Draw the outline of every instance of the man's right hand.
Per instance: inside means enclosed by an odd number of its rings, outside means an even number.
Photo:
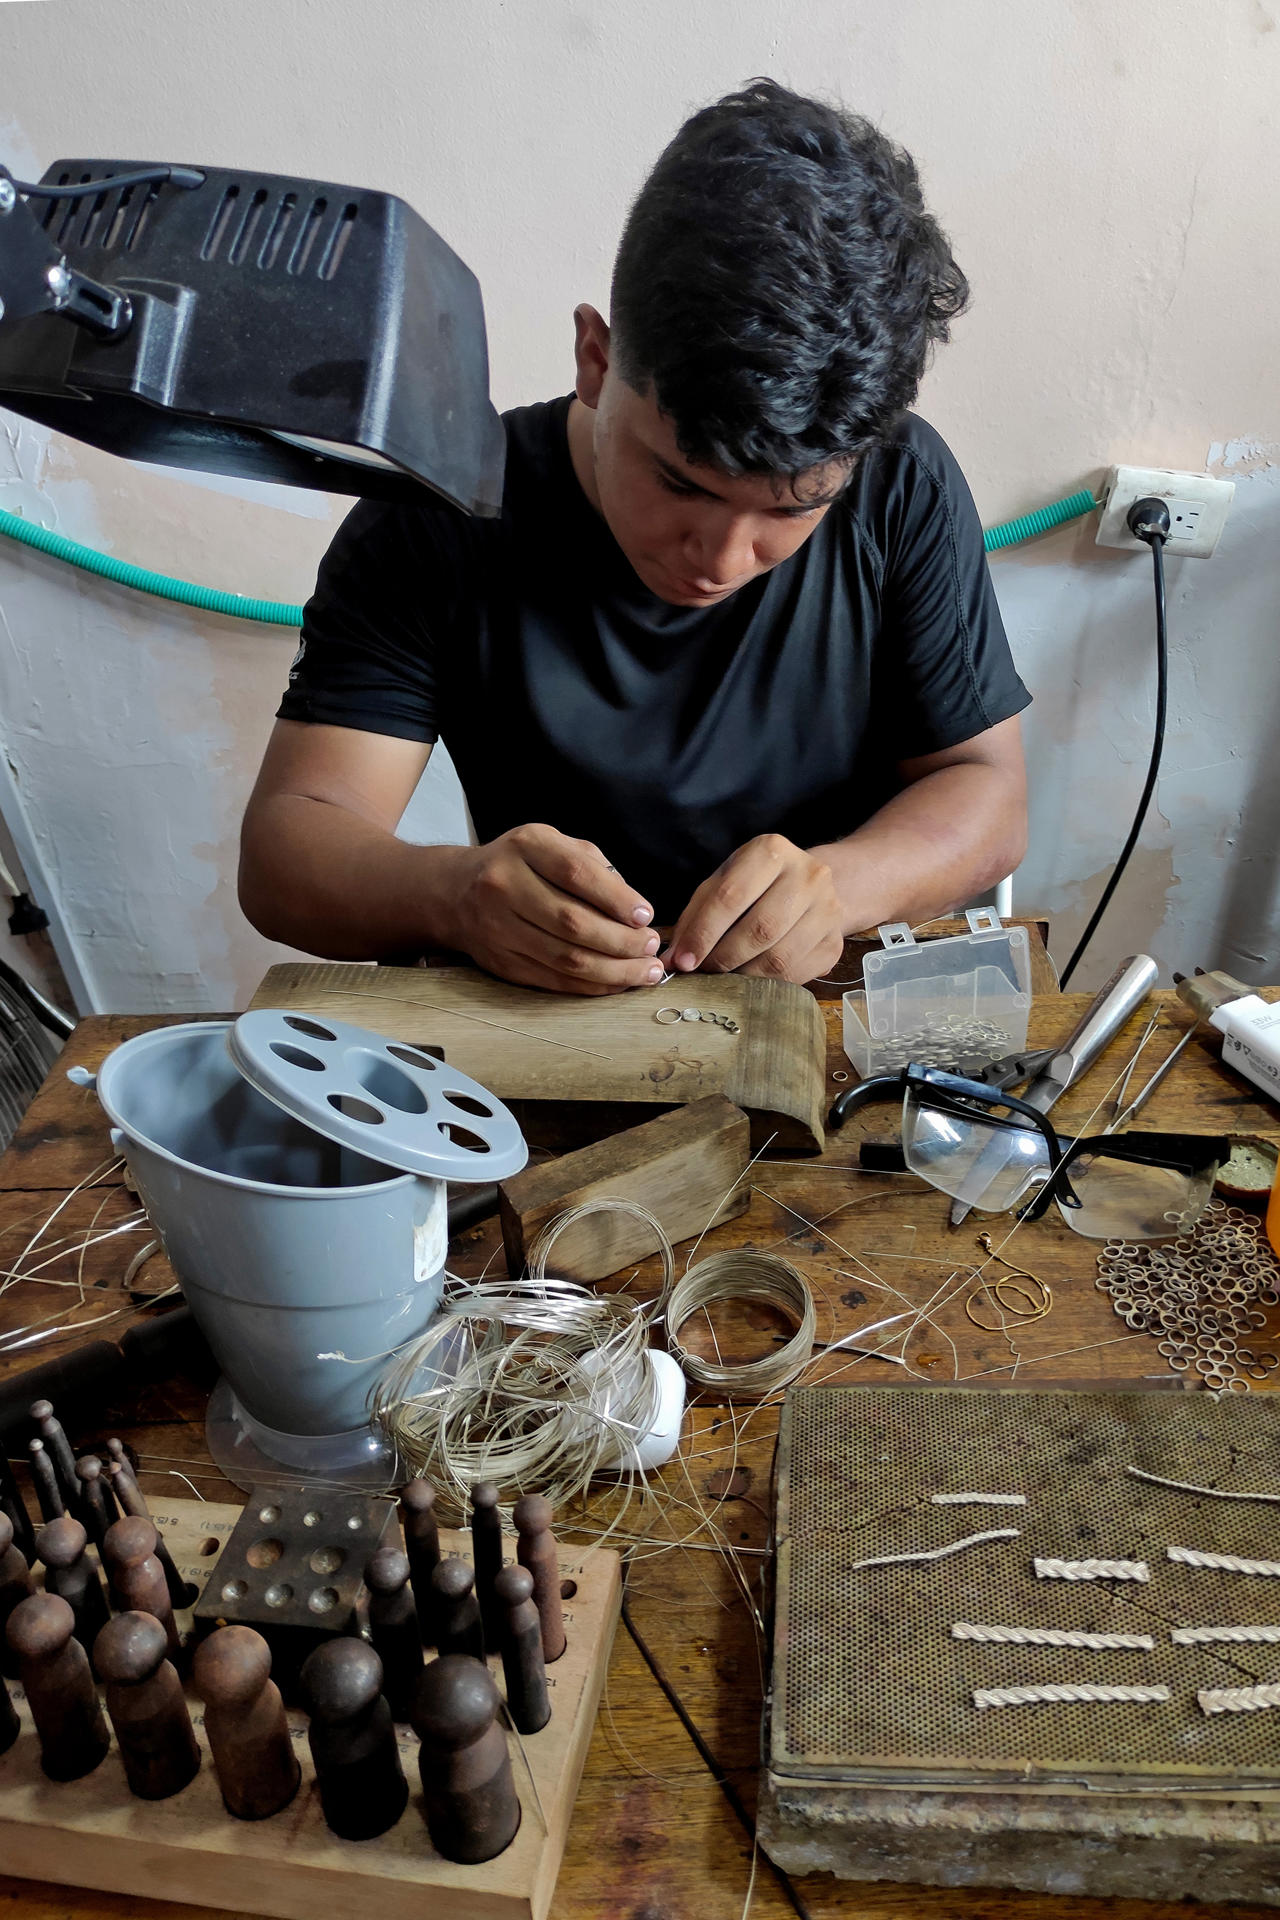
[[[516,828],[480,847],[450,849],[461,881],[449,905],[452,944],[490,972],[513,983],[564,993],[603,995],[661,981],[665,970],[655,959],[661,940],[650,928],[653,908],[616,873],[600,849],[588,841],[570,838],[548,825],[530,824]]]

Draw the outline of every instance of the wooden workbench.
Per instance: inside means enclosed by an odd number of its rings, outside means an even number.
[[[742,1596],[704,1529],[684,1547],[641,1546],[629,1580],[629,1615],[668,1691],[664,1692],[630,1634],[619,1632],[552,1914],[555,1920],[709,1920],[741,1914],[751,1866],[751,1844],[728,1799],[753,1806],[759,1743],[762,1658]],[[855,1169],[860,1135],[897,1129],[893,1108],[872,1108],[814,1159],[756,1163],[750,1209],[703,1244],[777,1246],[808,1274],[819,1302],[818,1338],[829,1341],[898,1309],[886,1285],[920,1306],[964,1263],[980,1260],[981,1217],[952,1233],[944,1199],[908,1176],[864,1175]],[[95,1067],[118,1042],[162,1020],[106,1015],[82,1022],[0,1164],[0,1242],[7,1265],[70,1190],[89,1180],[59,1216],[68,1227],[112,1224],[133,1204],[109,1158],[106,1126],[93,1096],[65,1081],[67,1065]],[[1127,1333],[1093,1285],[1095,1248],[1054,1221],[1022,1229],[1008,1251],[1053,1287],[1053,1311],[1019,1336],[1019,1382],[1131,1384],[1164,1369],[1151,1337]],[[759,1601],[764,1581],[776,1409],[694,1408],[684,1460],[663,1475],[673,1494],[713,1511]],[[1260,1920],[1276,1911],[843,1883],[819,1875],[794,1883],[800,1903],[819,1920],[1101,1920]],[[230,1497],[204,1446],[203,1415],[208,1379],[174,1376],[73,1438],[120,1432],[140,1453],[148,1494],[187,1493],[179,1473],[210,1500]],[[911,1369],[834,1354],[810,1376],[901,1383],[969,1379],[983,1389],[1009,1381],[1014,1363],[1007,1342],[972,1325],[956,1300],[936,1325],[922,1324],[906,1345]],[[1144,1126],[1263,1134],[1280,1141],[1280,1116],[1217,1063],[1212,1042],[1195,1041],[1142,1117]],[[18,1920],[211,1920],[212,1910],[116,1897],[0,1877],[0,1917]],[[73,1317],[86,1322],[114,1305],[139,1236],[126,1233],[92,1248],[85,1260],[86,1303]],[[1136,1016],[1086,1081],[1054,1114],[1062,1131],[1080,1126],[1131,1050],[1146,1016]],[[0,1295],[0,1331],[26,1324],[76,1296],[25,1282]],[[1077,1020],[1087,995],[1038,1000],[1029,1044],[1059,1041]],[[669,1541],[698,1529],[698,1513],[674,1506],[666,1516],[632,1509],[626,1530]],[[762,1351],[773,1330],[743,1318],[718,1328],[724,1357],[744,1359]],[[762,1856],[751,1912],[773,1920],[796,1910]],[[476,1273],[498,1244],[494,1222],[455,1243],[451,1267]],[[1172,995],[1167,1026],[1148,1045],[1136,1084],[1161,1061],[1187,1019]],[[838,1002],[829,1008],[830,1072],[842,1071]],[[675,1697],[721,1775],[718,1783],[670,1701]],[[152,1260],[140,1278],[150,1291],[166,1284],[164,1261]],[[658,1278],[650,1261],[632,1285],[651,1293]]]

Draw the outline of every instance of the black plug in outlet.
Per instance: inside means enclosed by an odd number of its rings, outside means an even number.
[[[1129,509],[1126,519],[1129,530],[1137,538],[1151,544],[1157,540],[1164,542],[1169,538],[1171,523],[1167,502],[1156,496],[1147,496],[1136,500]]]

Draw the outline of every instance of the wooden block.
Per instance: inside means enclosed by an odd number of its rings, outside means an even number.
[[[750,1113],[758,1146],[771,1139],[781,1147],[822,1148],[825,1116],[825,1031],[821,1007],[803,986],[742,975],[685,975],[660,986],[610,996],[581,998],[513,986],[470,968],[425,969],[287,962],[271,968],[252,999],[252,1008],[282,1008],[361,1025],[408,1045],[439,1047],[446,1061],[472,1076],[502,1100],[608,1102],[684,1105],[719,1092]],[[738,1024],[734,1033],[706,1018],[659,1023],[654,1016],[666,1007],[727,1016]]]
[[[538,1235],[561,1212],[598,1198],[622,1198],[638,1202],[659,1220],[673,1244],[744,1212],[750,1197],[746,1186],[737,1186],[750,1158],[750,1126],[746,1115],[722,1095],[712,1095],[546,1164],[531,1167],[499,1186],[500,1215],[510,1274],[519,1274]],[[549,1268],[561,1277],[583,1281],[605,1278],[657,1251],[657,1239],[642,1220],[626,1214],[596,1213],[573,1225],[557,1238]]]
[[[369,1914],[380,1920],[420,1920],[425,1913],[447,1914],[451,1920],[543,1920],[550,1905],[603,1684],[620,1602],[620,1561],[611,1550],[568,1547],[559,1552],[569,1640],[565,1654],[548,1673],[553,1712],[548,1725],[511,1754],[522,1811],[520,1828],[506,1852],[476,1867],[453,1864],[436,1853],[427,1834],[417,1782],[417,1740],[407,1726],[396,1729],[412,1794],[403,1816],[385,1835],[355,1844],[336,1837],[323,1823],[302,1712],[286,1715],[303,1774],[298,1796],[280,1813],[255,1823],[227,1815],[208,1753],[195,1780],[167,1801],[144,1802],[130,1796],[116,1745],[93,1773],[70,1785],[54,1784],[41,1773],[36,1738],[22,1688],[10,1686],[22,1727],[17,1741],[0,1760],[0,1865],[6,1875],[294,1920]],[[154,1517],[185,1577],[199,1582],[216,1576],[219,1553],[241,1512],[232,1505],[177,1500],[151,1503]],[[444,1553],[469,1557],[470,1536],[441,1530]],[[192,1720],[202,1750],[207,1747],[200,1702],[191,1696]],[[514,1560],[515,1537],[504,1536],[504,1553]],[[501,1663],[490,1664],[501,1688]]]

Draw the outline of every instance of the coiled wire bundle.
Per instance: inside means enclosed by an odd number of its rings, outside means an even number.
[[[648,1323],[659,1319],[665,1310],[674,1279],[674,1258],[672,1246],[665,1229],[653,1213],[638,1203],[631,1200],[602,1196],[565,1210],[553,1218],[538,1236],[529,1252],[527,1267],[529,1282],[534,1285],[544,1284],[547,1262],[555,1243],[565,1229],[594,1214],[620,1214],[640,1220],[653,1234],[663,1269],[662,1286],[656,1299],[641,1308]]]
[[[763,1398],[789,1384],[811,1359],[816,1331],[816,1308],[811,1290],[800,1271],[779,1255],[748,1249],[729,1249],[709,1255],[689,1268],[670,1293],[665,1311],[670,1347],[688,1378],[698,1385],[722,1390],[729,1398]],[[752,1363],[730,1364],[708,1361],[688,1351],[680,1342],[679,1333],[694,1313],[726,1300],[767,1304],[797,1322],[797,1331],[778,1351]]]
[[[447,1288],[438,1320],[402,1352],[375,1387],[370,1417],[395,1447],[406,1469],[432,1479],[444,1514],[464,1517],[473,1485],[491,1479],[506,1494],[537,1490],[558,1504],[585,1490],[594,1474],[634,1466],[630,1450],[653,1427],[660,1391],[648,1350],[649,1314],[639,1302],[625,1295],[596,1294],[576,1283],[543,1277],[534,1282],[455,1283]]]

